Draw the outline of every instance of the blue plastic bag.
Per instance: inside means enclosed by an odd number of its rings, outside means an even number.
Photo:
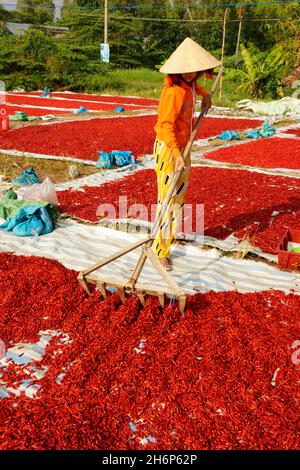
[[[51,98],[51,95],[52,89],[47,87],[48,86],[44,87],[44,89],[40,96],[41,97]]]
[[[273,127],[270,123],[268,117],[263,124],[260,129],[260,133],[262,137],[272,137],[276,132],[276,128]]]
[[[115,112],[124,112],[125,110],[126,109],[120,106],[119,106],[115,108],[114,111]]]
[[[80,106],[80,108],[74,111],[74,114],[78,114],[85,113],[89,112],[89,110],[83,106]]]
[[[41,185],[42,182],[38,177],[35,172],[34,168],[27,168],[16,178],[15,178],[11,181],[13,185],[26,186],[32,185],[37,183]]]
[[[266,137],[272,137],[276,132],[276,128],[273,127],[270,123],[268,117],[263,124],[259,129],[255,129],[251,130],[246,133],[245,134],[246,137],[256,139]]]
[[[95,166],[98,168],[103,169],[110,169],[113,167],[114,163],[114,158],[112,154],[104,152],[105,151],[99,151],[99,158]]]
[[[96,168],[106,169],[110,169],[114,166],[120,167],[132,164],[136,164],[135,158],[131,151],[114,150],[110,153],[99,151],[100,156],[96,164]]]
[[[260,132],[258,129],[254,129],[252,130],[251,130],[245,133],[245,137],[256,139],[260,138],[261,137]]]
[[[53,231],[54,227],[53,223],[46,208],[37,205],[37,206],[31,205],[33,206],[25,206],[20,209],[16,214],[16,215],[6,220],[0,227],[3,230],[7,232],[12,231],[15,235],[20,236],[38,236],[44,234],[49,233]]]
[[[227,140],[230,141],[236,139],[240,139],[240,135],[235,131],[228,130],[226,131],[225,131],[219,135],[219,138],[223,140]]]
[[[120,151],[114,150],[112,152],[114,159],[116,165],[121,167],[127,165],[132,164],[130,163],[135,163],[134,158],[131,151]]]

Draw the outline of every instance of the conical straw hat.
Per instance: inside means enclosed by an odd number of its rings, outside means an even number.
[[[168,74],[175,74],[195,72],[212,69],[220,65],[222,63],[214,57],[198,44],[190,38],[186,38],[178,47],[160,69],[160,72]]]

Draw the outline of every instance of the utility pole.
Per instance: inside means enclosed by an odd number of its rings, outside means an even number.
[[[108,44],[108,0],[104,0],[104,44]]]

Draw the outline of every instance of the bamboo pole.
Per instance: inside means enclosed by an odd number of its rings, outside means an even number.
[[[139,240],[131,244],[125,248],[119,251],[105,259],[100,262],[96,263],[88,268],[86,269],[81,272],[82,273],[84,277],[89,275],[90,274],[94,271],[114,261],[120,257],[139,247],[143,245],[149,241],[149,238],[143,240]]]
[[[137,280],[143,268],[147,258],[147,256],[144,249],[143,249],[142,253],[129,280],[127,286],[129,289],[134,290]],[[152,240],[149,244],[150,247],[152,243]]]
[[[228,8],[225,9],[223,24],[223,32],[222,45],[221,62],[221,66],[223,69],[224,63],[224,51],[225,47],[226,29],[226,24],[227,20]],[[221,75],[220,82],[219,96],[219,100],[221,103],[222,95],[222,84],[223,80]]]
[[[236,52],[234,53],[238,54],[240,43],[241,30],[242,26],[243,14],[243,7],[239,7],[239,14],[238,19],[239,21],[238,34],[236,48]]]
[[[167,284],[177,297],[178,296],[185,295],[184,291],[183,291],[173,279],[171,275],[165,270],[154,253],[151,247],[145,249],[146,253],[146,255],[154,268],[155,269],[156,269]]]

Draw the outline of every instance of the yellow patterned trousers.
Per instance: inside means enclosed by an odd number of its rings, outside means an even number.
[[[184,205],[184,199],[189,179],[191,162],[188,156],[185,162],[187,168],[181,172],[176,185],[176,192],[169,204],[161,221],[160,228],[154,241],[152,247],[157,257],[168,257],[171,244],[175,242],[177,233],[181,222],[182,213]],[[175,161],[170,150],[163,141],[156,139],[154,146],[155,172],[157,176],[158,192],[158,203],[156,217],[164,206],[164,201],[169,189],[175,170]]]

